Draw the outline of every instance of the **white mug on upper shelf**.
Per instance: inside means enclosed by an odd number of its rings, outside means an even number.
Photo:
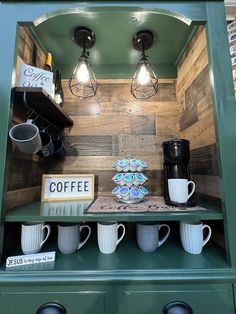
[[[186,179],[168,179],[168,189],[170,200],[174,202],[181,203],[186,203],[189,198],[191,197],[195,190],[195,184],[193,181],[189,181]],[[192,189],[190,193],[188,191],[188,186],[191,185],[192,185]]]

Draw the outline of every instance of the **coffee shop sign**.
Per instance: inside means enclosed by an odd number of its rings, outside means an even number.
[[[41,200],[44,201],[77,200],[94,199],[94,174],[75,174],[71,175],[67,174],[60,175],[56,174],[51,174],[49,175],[43,175],[42,181],[42,185]]]

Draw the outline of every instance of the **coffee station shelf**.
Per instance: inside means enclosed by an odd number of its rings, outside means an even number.
[[[45,118],[50,122],[54,124],[59,128],[68,127],[72,127],[73,123],[72,119],[63,111],[62,107],[55,102],[49,94],[41,88],[20,87],[16,87],[14,89],[15,101],[14,99],[16,109],[19,108],[21,112],[25,110],[25,114],[29,110]]]
[[[55,262],[22,266],[6,269],[4,262],[0,268],[1,278],[13,275],[17,273],[23,280],[27,280],[27,277],[35,277],[40,276],[41,280],[44,276],[47,277],[49,273],[56,274],[59,279],[63,277],[70,278],[93,279],[96,273],[96,280],[105,280],[108,278],[114,280],[128,279],[134,274],[137,279],[142,279],[162,281],[164,279],[171,282],[180,281],[196,280],[203,281],[209,277],[221,279],[225,276],[229,276],[228,269],[230,268],[226,261],[225,252],[217,245],[212,241],[208,242],[201,255],[195,255],[185,252],[181,245],[179,237],[171,235],[163,245],[154,252],[150,253],[144,253],[138,247],[135,237],[134,224],[128,223],[126,226],[126,232],[124,238],[117,247],[116,251],[111,254],[102,254],[99,250],[95,232],[96,226],[92,224],[92,235],[84,246],[80,250],[68,255],[63,254],[58,250],[56,236],[46,243],[40,252],[47,252],[56,251],[56,257]],[[11,256],[21,255],[22,253],[20,246],[11,252]],[[212,270],[217,268],[217,273]]]
[[[43,202],[37,201],[26,205],[20,206],[6,212],[5,217],[5,222],[35,221],[66,221],[70,222],[83,221],[97,221],[101,220],[108,221],[164,221],[185,220],[189,219],[194,220],[223,220],[222,211],[208,204],[201,204],[201,206],[208,210],[200,211],[189,211],[185,210],[173,212],[170,211],[166,212],[163,211],[159,212],[149,212],[109,213],[86,213],[86,209],[95,201],[91,200],[87,200],[85,201],[74,201],[52,202]]]

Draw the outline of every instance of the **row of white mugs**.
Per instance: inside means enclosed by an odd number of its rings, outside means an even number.
[[[144,252],[153,252],[163,244],[168,239],[170,232],[170,225],[153,222],[136,222],[136,236],[138,247]],[[80,249],[86,243],[90,236],[92,231],[90,225],[84,225],[68,223],[61,224],[58,224],[58,237],[57,242],[59,251],[64,254],[71,254]],[[209,240],[211,236],[211,229],[209,225],[204,224],[200,221],[180,221],[180,237],[182,245],[185,251],[192,254],[201,254],[203,247]],[[21,247],[24,254],[33,254],[39,252],[43,245],[50,235],[51,229],[50,225],[41,223],[26,222],[22,224],[21,237]],[[108,254],[115,252],[117,246],[123,238],[125,234],[125,225],[117,222],[97,222],[97,236],[98,246],[101,253]],[[81,239],[81,232],[83,229],[87,229],[87,234],[84,240]],[[159,233],[162,228],[166,229],[165,234],[160,237]],[[207,236],[203,233],[204,229],[208,230]],[[121,235],[119,237],[118,230],[122,229]]]

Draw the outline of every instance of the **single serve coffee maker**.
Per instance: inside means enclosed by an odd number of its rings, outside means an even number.
[[[190,207],[195,206],[195,202],[193,200],[191,196],[184,202],[177,202],[170,199],[169,191],[168,186],[168,179],[185,179],[188,181],[190,180],[189,161],[190,158],[189,141],[184,139],[174,139],[169,141],[163,142],[162,147],[163,147],[164,165],[164,199],[166,204],[169,205],[179,207]]]

